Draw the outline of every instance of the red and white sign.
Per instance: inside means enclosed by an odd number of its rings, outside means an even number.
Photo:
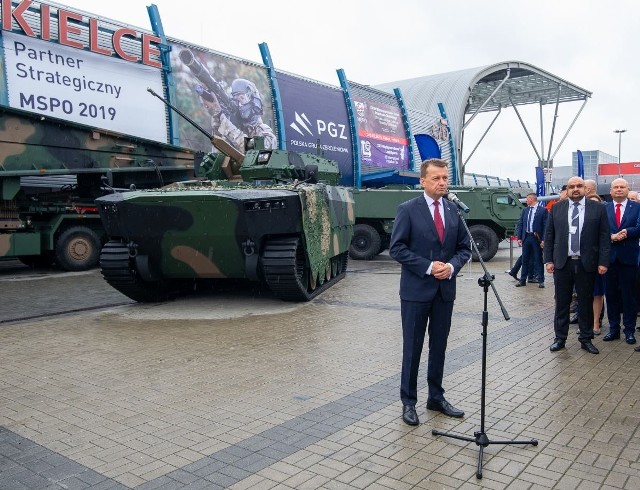
[[[110,46],[99,46],[99,21],[95,18],[85,18],[82,14],[64,9],[57,9],[57,31],[52,33],[52,26],[56,25],[52,20],[51,6],[40,3],[35,3],[31,0],[23,0],[13,9],[11,0],[2,0],[2,30],[12,32],[14,25],[28,37],[37,38],[36,33],[26,20],[25,13],[28,9],[39,14],[40,39],[46,41],[57,40],[59,44],[82,50],[87,50],[102,55],[111,56],[115,53],[123,60],[135,63],[139,62],[159,69],[162,65],[158,59],[160,52],[159,45],[161,41],[159,37],[145,33],[139,33],[130,28],[119,28],[112,33]],[[139,52],[132,53],[125,51],[123,41],[126,39],[139,39]],[[88,22],[89,26],[89,37],[88,42],[80,40],[82,35],[82,30],[76,23]]]
[[[598,165],[598,175],[604,176],[621,175],[636,175],[640,174],[640,162],[626,162],[619,165],[616,163],[602,163]]]

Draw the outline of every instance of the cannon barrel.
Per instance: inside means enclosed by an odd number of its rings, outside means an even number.
[[[149,87],[147,91],[159,99],[182,117],[189,123],[202,133],[207,136],[214,147],[219,151],[233,160],[240,164],[243,162],[245,155],[221,138],[208,132],[192,119]]]

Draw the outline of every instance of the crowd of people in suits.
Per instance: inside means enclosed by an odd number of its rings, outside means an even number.
[[[605,290],[610,331],[602,340],[609,341],[620,339],[621,329],[627,343],[634,344],[637,307],[635,288],[640,248],[640,203],[630,199],[628,184],[624,179],[615,179],[611,185],[612,203],[603,204],[595,193],[595,182],[585,182],[581,177],[571,177],[559,200],[549,209],[538,205],[536,194],[529,194],[517,228],[518,241],[523,247],[520,277],[516,286],[523,287],[529,282],[536,282],[539,288],[545,288],[545,270],[554,276],[555,302],[554,328],[555,338],[550,350],[554,352],[564,348],[568,337],[572,296],[577,295],[578,338],[582,348],[592,354],[599,354],[592,341],[602,306],[598,299]],[[448,189],[448,162],[438,159],[422,161],[420,183],[424,190],[424,194],[399,205],[390,242],[390,256],[401,264],[400,297],[403,349],[400,384],[400,398],[402,402],[402,420],[411,427],[420,424],[416,406],[418,394],[417,379],[424,342],[428,335],[427,392],[426,409],[461,419],[465,413],[451,404],[444,397],[443,379],[445,358],[456,292],[456,276],[471,257],[471,243],[454,203],[444,198]],[[518,278],[516,267],[508,273]]]
[[[578,339],[583,349],[593,354],[600,353],[592,342],[594,336],[599,335],[605,308],[610,330],[602,339],[606,342],[619,340],[623,334],[626,344],[636,344],[635,331],[638,312],[640,245],[640,200],[637,192],[630,191],[628,182],[622,178],[613,179],[610,190],[611,202],[604,202],[596,192],[596,182],[572,176],[561,191],[560,199],[548,208],[539,204],[535,193],[527,195],[527,206],[522,213],[516,229],[517,240],[522,247],[520,278],[518,275],[519,263],[506,272],[518,280],[516,287],[523,287],[529,282],[536,282],[540,288],[544,287],[544,269],[554,277],[555,300],[554,329],[555,339],[549,350],[555,352],[565,348],[571,322],[578,324]],[[577,303],[575,318],[571,319],[572,300]],[[640,345],[634,349],[640,351]]]

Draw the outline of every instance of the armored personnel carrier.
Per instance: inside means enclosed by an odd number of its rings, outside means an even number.
[[[465,217],[471,234],[483,261],[489,261],[496,255],[500,241],[515,234],[515,227],[520,217],[523,206],[511,189],[504,187],[449,187],[471,210]],[[356,213],[356,223],[350,250],[350,258],[357,260],[370,260],[388,248],[398,205],[423,193],[422,189],[403,189],[389,187],[377,189],[357,189],[353,191]],[[474,249],[472,259],[478,261],[478,255]]]
[[[207,178],[174,184],[155,190],[115,193],[95,200],[109,240],[101,251],[100,264],[103,276],[109,284],[132,299],[142,302],[162,301],[190,290],[207,280],[244,279],[266,283],[276,296],[286,301],[308,301],[344,277],[355,218],[351,189],[337,187],[339,171],[336,163],[316,155],[265,149],[262,138],[246,139],[244,154],[191,122],[210,138],[219,153],[206,155],[200,169]]]

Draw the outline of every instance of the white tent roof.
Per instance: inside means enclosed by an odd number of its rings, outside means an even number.
[[[431,113],[439,113],[438,102],[444,106],[456,149],[456,164],[460,165],[462,134],[468,116],[479,112],[496,111],[502,108],[534,103],[551,104],[574,101],[586,101],[592,94],[588,91],[563,79],[530,64],[518,61],[508,61],[500,63],[441,74],[391,82],[377,85],[376,88],[388,92],[393,92],[394,87],[399,89],[408,108]],[[412,127],[414,134],[422,129]]]

